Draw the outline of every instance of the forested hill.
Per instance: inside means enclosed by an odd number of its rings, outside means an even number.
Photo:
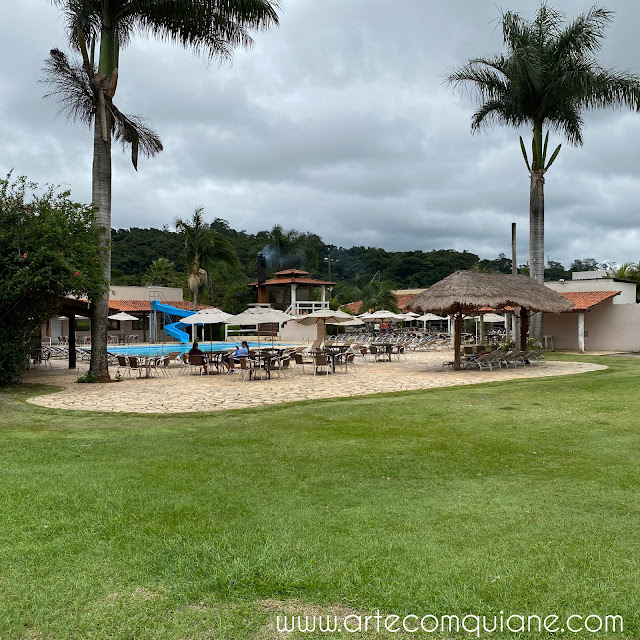
[[[260,251],[266,255],[270,275],[284,268],[298,268],[308,271],[311,277],[336,281],[337,285],[333,290],[337,305],[362,299],[363,288],[375,278],[380,289],[425,288],[457,270],[474,269],[490,272],[511,273],[511,260],[500,254],[497,258],[480,260],[476,254],[445,249],[426,251],[393,252],[378,248],[358,246],[347,248],[328,245],[316,234],[282,230],[279,226],[253,234],[231,228],[225,220],[216,219],[211,223],[205,223],[201,230],[215,238],[214,246],[232,244],[238,259],[238,267],[231,267],[216,259],[216,250],[204,265],[209,277],[201,302],[214,304],[232,312],[238,311],[254,299],[254,292],[246,285],[257,277],[257,255]],[[112,284],[181,286],[185,288],[185,296],[191,295],[186,288],[187,260],[184,236],[167,228],[133,228],[112,230]],[[575,260],[568,272],[560,263],[549,261],[544,277],[551,280],[570,277],[569,271],[597,269],[600,265],[593,259]],[[520,267],[520,273],[528,273],[528,267]]]
[[[277,270],[278,266],[295,266],[309,271],[311,276],[327,279],[329,275],[329,262],[324,258],[331,257],[332,280],[354,283],[359,279],[365,280],[370,279],[379,272],[383,280],[390,281],[398,288],[413,288],[429,286],[458,269],[470,269],[479,262],[478,256],[472,253],[447,250],[396,252],[360,246],[345,248],[325,244],[321,238],[314,234],[297,234],[299,247],[294,256],[288,256],[287,265],[270,264],[271,272]],[[114,283],[137,284],[142,282],[153,261],[163,257],[173,263],[177,272],[185,272],[187,267],[185,259],[184,240],[180,234],[170,230],[131,228],[112,231],[112,271]],[[232,229],[224,220],[217,219],[209,226],[225,237],[234,245],[240,261],[242,273],[249,279],[255,278],[257,270],[257,255],[261,250],[270,255],[271,230],[253,234]]]

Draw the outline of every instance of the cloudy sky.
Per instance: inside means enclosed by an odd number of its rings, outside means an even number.
[[[510,251],[510,222],[518,222],[518,262],[527,261],[529,180],[520,152],[517,131],[498,128],[472,136],[469,121],[475,104],[467,97],[454,94],[443,81],[448,71],[473,57],[503,50],[497,22],[501,8],[518,11],[530,19],[537,5],[525,0],[450,0],[442,3],[423,0],[284,0],[279,29],[255,35],[254,49],[237,52],[233,65],[217,66],[168,44],[137,37],[121,55],[117,104],[123,112],[143,114],[161,135],[165,150],[155,159],[141,159],[137,174],[126,155],[114,146],[113,227],[160,227],[202,205],[209,220],[220,216],[236,228],[253,232],[276,225],[317,233],[336,246],[366,245],[393,250],[468,249],[487,259]],[[546,178],[546,254],[568,266],[575,257],[620,262],[640,260],[638,224],[640,201],[640,114],[612,111],[587,114],[583,148],[565,146]],[[0,39],[4,62],[0,69],[0,169],[70,188],[76,200],[90,201],[92,133],[57,116],[56,104],[42,99],[45,88],[37,82],[50,47],[65,48],[64,22],[49,0],[0,0]],[[608,0],[604,5],[617,12],[600,55],[601,64],[640,72],[639,5],[633,0]],[[572,17],[588,8],[590,0],[557,0],[554,5]]]

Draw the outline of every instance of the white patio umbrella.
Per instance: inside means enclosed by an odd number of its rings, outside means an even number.
[[[280,325],[287,321],[294,319],[294,316],[285,313],[268,307],[252,307],[241,313],[228,318],[224,322],[228,325],[256,325],[258,330],[258,348],[260,348],[260,324],[276,324]]]
[[[180,320],[181,323],[189,325],[221,324],[226,322],[226,320],[233,316],[217,308],[207,308],[199,311],[190,316],[185,317]],[[212,338],[210,341],[210,347],[212,350]]]
[[[405,320],[404,316],[400,314],[386,310],[380,310],[373,313],[367,314],[367,318],[361,318],[364,320],[390,320]]]
[[[438,321],[447,319],[446,315],[445,317],[430,313],[428,313],[418,317],[417,320],[424,322],[431,321]]]
[[[123,321],[129,321],[140,320],[136,317],[123,311],[122,311],[107,317],[110,319],[122,322]],[[124,336],[124,328],[122,328],[120,336]]]
[[[118,321],[130,321],[139,320],[139,318],[131,315],[123,311],[122,311],[107,317],[110,319]]]
[[[340,310],[320,309],[309,314],[294,318],[296,322],[304,325],[323,324],[323,335],[326,335],[326,324],[343,324],[352,326],[359,324],[365,324],[362,320]]]
[[[505,323],[506,320],[504,316],[492,313],[486,313],[482,315],[484,323]],[[476,316],[476,321],[480,321],[480,316]]]
[[[412,311],[410,311],[403,314],[406,316],[410,316],[415,319],[418,318],[419,318],[420,314],[417,313]]]
[[[432,321],[437,321],[448,320],[448,317],[444,316],[440,316],[432,313],[427,313],[423,315],[416,318],[419,321],[423,323],[423,329],[426,330],[426,323]]]

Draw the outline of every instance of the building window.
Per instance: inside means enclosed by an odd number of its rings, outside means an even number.
[[[149,330],[149,315],[144,315],[140,318],[138,320],[132,321],[132,330]]]

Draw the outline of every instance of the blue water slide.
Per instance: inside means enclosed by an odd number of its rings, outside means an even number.
[[[181,309],[172,306],[168,304],[153,300],[152,303],[152,309],[155,311],[178,317],[185,317],[193,315],[194,311]],[[187,326],[180,322],[177,322],[165,325],[164,329],[167,335],[176,339],[183,343],[188,343],[190,340],[190,335],[181,329]]]

